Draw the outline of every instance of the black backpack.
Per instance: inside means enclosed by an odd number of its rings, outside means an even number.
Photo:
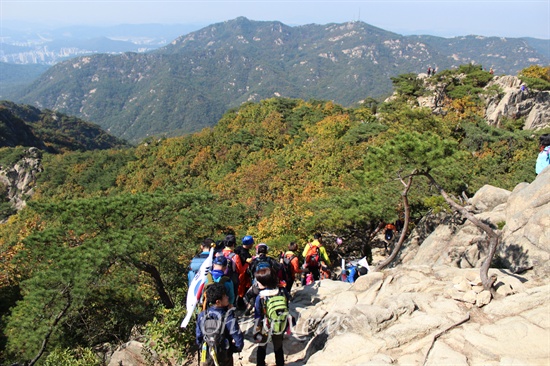
[[[264,255],[257,257],[253,260],[249,269],[250,275],[255,283],[255,273],[259,271],[260,269],[265,268],[271,268],[272,272],[276,274],[277,278],[280,280],[284,280],[284,274],[282,269],[282,265],[272,258],[266,255]]]
[[[221,313],[207,311],[203,319],[202,325],[203,339],[208,346],[209,350],[213,350],[216,352],[221,349],[225,342],[225,316],[220,314]]]
[[[281,264],[285,282],[294,281],[294,278],[292,278],[291,261],[297,256],[295,255],[288,257],[284,254],[286,253],[282,253],[282,257]]]

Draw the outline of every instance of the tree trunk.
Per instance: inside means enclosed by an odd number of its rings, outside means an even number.
[[[156,267],[148,263],[140,261],[133,261],[132,264],[141,270],[149,274],[153,279],[155,286],[155,288],[160,297],[162,303],[164,304],[165,308],[170,309],[174,308],[174,303],[169,295],[166,291],[165,287],[160,274]]]
[[[488,274],[491,262],[495,253],[500,240],[500,235],[495,232],[491,227],[480,220],[463,207],[450,198],[446,192],[442,189],[431,175],[427,172],[421,174],[426,176],[433,185],[437,188],[439,192],[450,206],[455,210],[462,214],[465,218],[471,221],[476,226],[482,230],[487,234],[489,241],[487,257],[484,260],[480,269],[480,276],[484,289],[490,291],[493,295],[494,291],[493,286],[496,280],[496,276],[489,277]]]
[[[68,310],[72,302],[71,297],[70,290],[67,286],[62,292],[62,295],[66,295],[67,299],[67,302],[65,306],[58,315],[57,315],[49,329],[43,341],[40,349],[38,353],[26,366],[33,366],[41,357],[45,351],[47,345],[55,327]]]
[[[386,267],[395,259],[403,244],[407,235],[410,218],[410,208],[408,200],[408,192],[412,184],[413,177],[416,173],[416,170],[408,177],[408,181],[405,183],[402,179],[401,181],[405,187],[402,193],[402,197],[404,206],[405,214],[404,224],[401,232],[399,240],[389,257],[378,265],[373,271],[380,271]]]

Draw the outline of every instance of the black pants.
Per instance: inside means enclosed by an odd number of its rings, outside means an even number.
[[[216,354],[217,354],[217,357],[219,366],[234,366],[233,355],[232,351],[226,350],[218,350]],[[214,366],[215,364],[213,360],[210,356],[210,354],[209,354],[205,363],[201,362],[199,366]]]
[[[286,289],[288,293],[289,295],[290,293],[294,283],[294,279],[289,279],[287,283],[286,281]]]
[[[272,335],[272,342],[274,347],[274,351],[276,363],[277,366],[284,366],[284,362],[283,339],[283,334],[278,335]],[[266,366],[265,362],[267,345],[259,345],[257,349],[257,366]]]

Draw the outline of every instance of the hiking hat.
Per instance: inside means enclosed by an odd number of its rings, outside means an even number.
[[[252,236],[248,235],[246,235],[242,240],[242,244],[245,246],[250,246],[254,244],[254,240]]]
[[[213,260],[213,264],[225,266],[227,266],[227,258],[225,256],[221,255],[222,256],[216,256]]]

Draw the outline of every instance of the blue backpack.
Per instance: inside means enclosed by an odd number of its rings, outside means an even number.
[[[209,253],[200,253],[200,254],[194,257],[191,261],[189,266],[188,277],[188,284],[190,284],[198,271],[203,263],[209,255]]]

